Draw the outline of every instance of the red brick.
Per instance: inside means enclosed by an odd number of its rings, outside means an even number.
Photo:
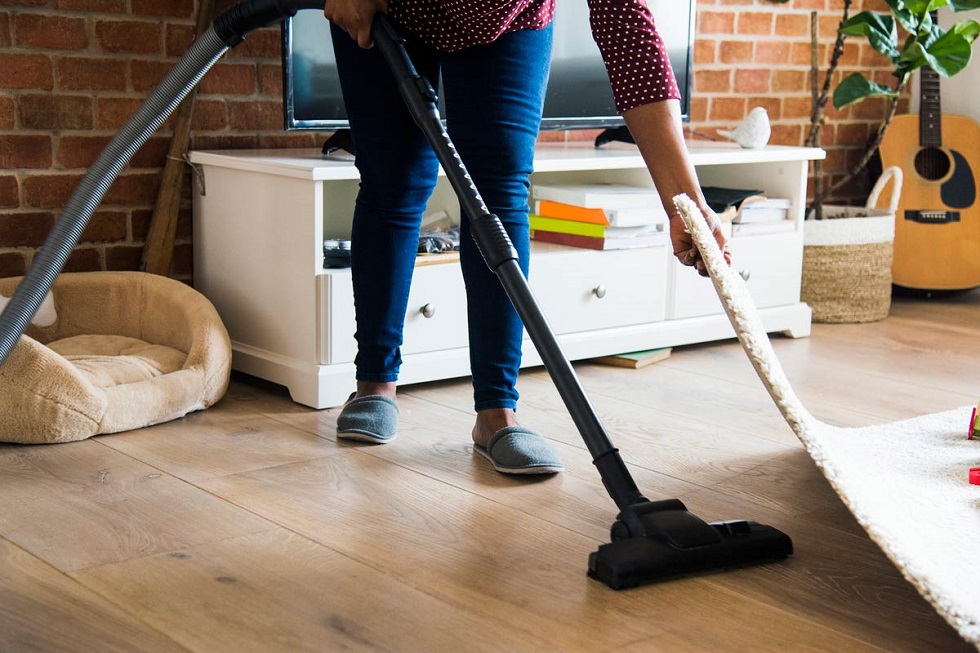
[[[279,149],[290,148],[306,148],[321,147],[326,138],[326,134],[316,134],[296,132],[291,133],[259,134],[259,148]]]
[[[59,89],[67,90],[126,91],[126,65],[124,61],[99,58],[89,58],[68,57],[59,59],[57,66]]]
[[[112,138],[108,136],[64,135],[59,138],[56,158],[58,166],[67,169],[89,167]]]
[[[253,149],[257,147],[258,140],[256,135],[244,134],[198,135],[192,135],[191,144],[192,149],[211,150],[242,149]]]
[[[195,4],[195,0],[131,0],[133,14],[137,16],[152,16],[182,18],[190,18],[194,16]]]
[[[723,63],[747,63],[753,61],[753,42],[749,41],[733,41],[729,40],[721,42],[719,50],[719,61]]]
[[[98,249],[91,247],[81,247],[75,249],[70,256],[64,268],[64,272],[86,272],[102,270],[102,258]]]
[[[51,137],[47,135],[14,135],[0,136],[0,168],[5,169],[28,168],[50,168],[52,163],[52,148]]]
[[[720,97],[711,99],[710,120],[723,121],[734,124],[744,118],[747,113],[746,108],[746,100],[742,97]]]
[[[12,212],[0,212],[0,246],[7,247],[29,247],[36,248],[41,246],[53,227],[55,220],[55,214],[48,212],[34,212],[30,213]]]
[[[700,71],[695,71],[694,84],[695,92],[702,93],[726,93],[730,92],[732,87],[730,70],[702,70]]]
[[[150,208],[143,210],[133,210],[130,217],[132,236],[133,240],[140,241],[145,241],[148,234],[150,221],[151,221],[153,212]]]
[[[234,48],[231,52],[232,58],[280,59],[281,54],[281,34],[279,28],[258,30],[246,36],[244,42]]]
[[[85,11],[101,13],[124,13],[127,11],[126,0],[58,0],[57,5],[59,9],[79,11]]]
[[[138,150],[131,160],[129,167],[132,169],[160,169],[165,165],[172,138],[168,136],[161,135],[152,137]]]
[[[769,117],[770,121],[776,121],[781,119],[782,115],[782,104],[781,100],[770,95],[762,95],[764,96],[747,97],[747,104],[749,108],[760,107],[765,108]]]
[[[79,241],[81,243],[97,243],[126,241],[127,236],[127,216],[125,212],[117,211],[97,211],[87,225]]]
[[[169,57],[179,57],[183,55],[194,40],[195,34],[193,26],[168,24],[166,28],[165,39],[165,54]]]
[[[115,130],[121,128],[143,104],[143,98],[111,98],[103,97],[97,99],[96,112],[96,127],[100,129],[110,129]]]
[[[803,37],[809,39],[810,33],[810,23],[809,16],[805,14],[797,14],[777,13],[775,20],[775,33],[783,38]]]
[[[201,131],[217,131],[226,129],[228,125],[227,109],[225,101],[220,99],[209,99],[197,98],[194,105],[192,125],[193,129]]]
[[[0,129],[13,129],[15,125],[15,107],[13,98],[0,95]]]
[[[233,130],[247,131],[270,130],[281,128],[283,124],[282,102],[276,101],[252,101],[250,102],[237,102],[229,103],[229,124]]]
[[[759,64],[785,64],[789,62],[791,51],[791,44],[785,41],[775,41],[761,40],[756,43],[754,63]]]
[[[73,174],[38,174],[29,176],[24,179],[24,202],[26,206],[37,208],[62,208],[68,201],[83,175]]]
[[[157,53],[161,51],[161,31],[158,24],[148,22],[130,21],[118,20],[120,21],[101,21],[96,24],[96,34],[102,49],[107,52],[140,54]]]
[[[695,94],[691,100],[690,119],[692,123],[697,123],[706,121],[708,117],[709,100],[703,97],[699,97]]]
[[[105,252],[105,259],[106,270],[134,271],[139,270],[142,259],[143,248],[139,246],[125,245],[115,246],[106,247]]]
[[[17,252],[9,252],[5,253],[0,253],[0,278],[6,278],[19,276],[23,276],[26,272],[27,267],[26,262],[26,258],[24,254]]]
[[[728,11],[700,11],[697,16],[697,33],[701,35],[710,34],[733,34],[735,31],[735,13]]]
[[[178,277],[188,276],[193,274],[193,248],[191,244],[177,244],[174,249],[171,267],[171,274]]]
[[[773,124],[771,128],[770,144],[781,145],[800,146],[803,141],[803,127],[800,125],[793,125]]]
[[[10,25],[11,25],[10,15],[6,13],[0,13],[0,47],[9,47],[12,43],[12,38]]]
[[[16,177],[12,175],[0,175],[0,208],[18,208],[20,205],[19,190]]]
[[[244,95],[253,95],[256,90],[256,69],[254,64],[238,63],[219,63],[208,72],[202,80],[199,89],[199,93],[225,95],[231,94]]]
[[[53,90],[53,66],[50,58],[45,55],[0,53],[0,88]]]
[[[29,129],[91,129],[93,125],[92,100],[88,97],[65,95],[26,95],[19,98],[17,110],[21,127]]]
[[[754,35],[773,35],[774,15],[772,12],[755,12],[747,11],[739,13],[736,32],[739,34]]]
[[[809,84],[810,73],[797,70],[773,70],[772,89],[774,93],[792,93],[809,92],[810,87]]]
[[[259,91],[261,94],[281,97],[283,92],[282,69],[281,65],[259,64]]]
[[[22,47],[52,50],[81,50],[88,47],[88,37],[85,19],[37,14],[21,14],[16,17],[15,25],[16,43]]]
[[[151,91],[155,88],[164,77],[168,73],[173,69],[175,63],[155,60],[132,60],[130,63],[130,77],[133,90],[144,93]]]
[[[104,205],[132,206],[137,205],[148,206],[154,204],[159,186],[159,175],[155,173],[131,173],[123,172],[115,181],[104,198]]]
[[[764,93],[770,90],[771,71],[768,69],[743,69],[735,71],[735,80],[734,89],[736,93]]]
[[[695,66],[702,64],[710,64],[715,63],[718,44],[717,41],[708,39],[696,39],[694,46],[694,52],[693,54]]]

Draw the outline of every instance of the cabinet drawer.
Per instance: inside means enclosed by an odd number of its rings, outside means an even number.
[[[794,304],[799,301],[802,258],[802,247],[797,233],[774,235],[744,236],[730,238],[730,244],[734,268],[746,279],[748,288],[757,308],[763,308]],[[693,268],[682,266],[671,256],[670,270],[671,286],[668,315],[668,319],[680,319],[723,313],[723,308],[710,280],[700,277]]]
[[[465,293],[459,266],[455,264],[439,264],[415,268],[404,327],[402,355],[462,347],[467,346]],[[319,344],[318,359],[321,365],[353,362],[356,353],[354,307],[350,270],[332,270],[318,277],[318,334]]]
[[[595,330],[661,321],[665,319],[666,305],[665,279],[667,270],[667,246],[608,251],[599,251],[566,249],[533,254],[531,261],[530,285],[541,308],[555,333],[562,334]]]

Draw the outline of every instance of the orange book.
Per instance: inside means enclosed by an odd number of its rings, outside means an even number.
[[[547,200],[539,200],[536,204],[536,211],[537,215],[595,224],[606,226],[610,224],[605,211],[600,208],[588,208]]]

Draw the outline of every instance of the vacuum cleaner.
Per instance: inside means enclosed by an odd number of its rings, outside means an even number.
[[[770,526],[744,520],[709,523],[694,515],[677,499],[650,501],[640,493],[617,449],[613,445],[539,307],[520,268],[517,253],[498,217],[489,212],[442,123],[437,97],[427,80],[417,73],[405,49],[405,40],[385,15],[378,14],[372,27],[373,41],[391,69],[407,107],[434,150],[470,222],[472,234],[485,261],[499,279],[523,323],[587,447],[607,491],[619,510],[611,529],[611,540],[589,555],[588,575],[618,590],[654,581],[781,560],[793,553],[789,536]],[[53,284],[89,220],[111,184],[135,152],[149,138],[225,51],[241,42],[248,32],[283,20],[303,9],[323,9],[323,0],[246,0],[223,13],[192,46],[111,142],[83,178],[0,319],[0,365],[5,360]]]

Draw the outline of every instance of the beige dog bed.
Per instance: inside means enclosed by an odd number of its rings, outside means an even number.
[[[0,369],[0,441],[36,444],[75,441],[95,435],[125,431],[171,420],[215,404],[226,391],[230,375],[231,349],[228,334],[210,301],[189,286],[172,279],[140,272],[92,272],[62,274],[27,330]],[[0,296],[11,297],[21,278],[0,279]]]

